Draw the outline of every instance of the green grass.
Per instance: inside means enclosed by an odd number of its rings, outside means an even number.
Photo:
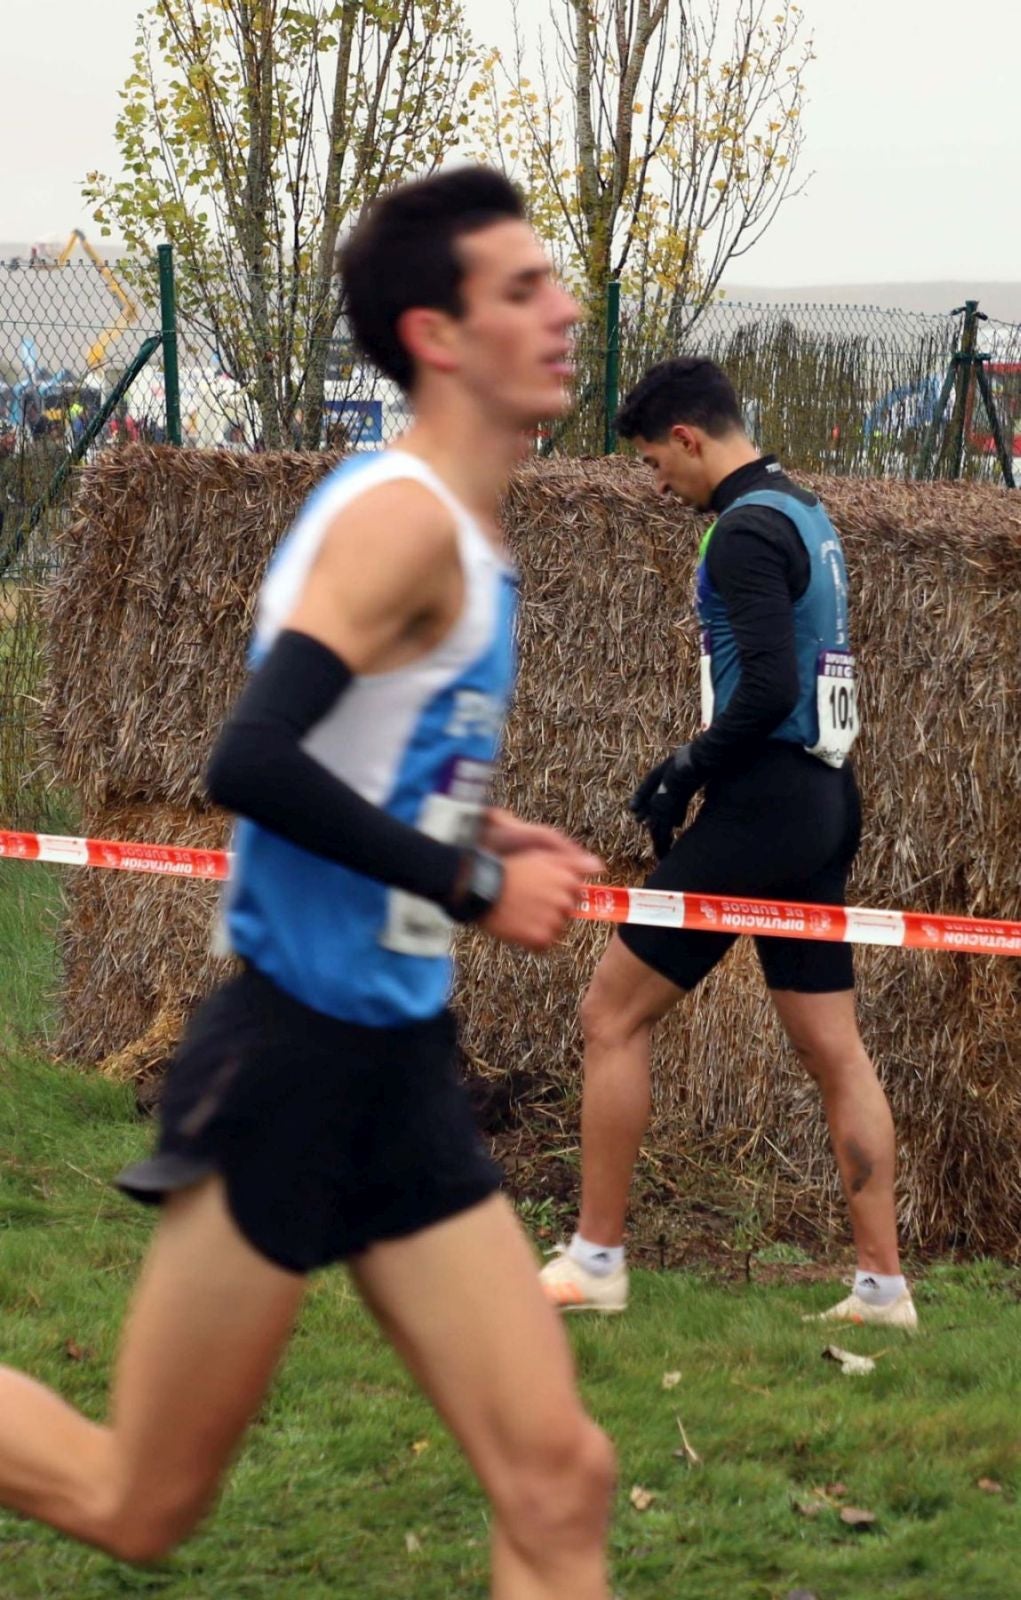
[[[60,907],[61,869],[43,864],[0,860],[0,1051],[20,1040],[46,1043],[55,1024],[58,969],[54,938]]]
[[[780,1600],[797,1587],[826,1600],[1008,1600],[1020,1592],[1021,1276],[993,1262],[929,1269],[918,1291],[924,1330],[915,1341],[851,1328],[838,1341],[865,1354],[883,1352],[872,1377],[848,1378],[820,1355],[829,1335],[800,1323],[799,1312],[825,1304],[832,1286],[730,1286],[694,1275],[636,1273],[633,1309],[626,1318],[570,1324],[587,1402],[618,1444],[621,1475],[612,1539],[616,1590],[630,1600]],[[0,1512],[0,1600],[77,1600],[144,1593],[186,1600],[477,1600],[486,1592],[485,1506],[451,1443],[377,1335],[340,1272],[316,1279],[287,1363],[234,1472],[218,1514],[193,1542],[158,1569],[137,1573]],[[57,889],[40,869],[0,863],[0,966],[5,990],[0,1055],[0,1349],[3,1359],[53,1384],[92,1414],[100,1415],[119,1322],[152,1221],[107,1188],[107,1176],[148,1143],[125,1090],[47,1061],[27,1043],[29,1031],[47,1022],[53,953],[44,927]],[[838,1520],[840,1503],[873,1511],[876,1531],[856,1534]],[[838,1481],[847,1490],[809,1519],[793,1508]],[[692,1469],[676,1457],[679,1416],[704,1465]],[[634,1484],[657,1496],[643,1513],[628,1503]],[[663,1373],[676,1370],[681,1381],[664,1391]],[[978,1488],[981,1478],[1002,1486],[999,1494]]]

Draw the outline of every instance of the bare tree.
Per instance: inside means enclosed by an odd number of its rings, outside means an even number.
[[[520,180],[530,195],[534,215],[593,304],[601,303],[610,278],[620,278],[641,321],[678,337],[713,295],[728,264],[751,249],[795,190],[794,175],[802,145],[800,115],[812,43],[804,39],[802,13],[790,0],[732,0],[725,11],[723,0],[549,0],[552,43],[539,41],[535,82],[527,76],[529,55],[516,22],[515,56],[505,65],[494,52],[484,63],[484,112],[474,128],[479,147]]]
[[[270,448],[292,441],[315,449],[322,435],[328,351],[341,308],[333,261],[344,226],[382,189],[440,164],[468,121],[459,96],[471,54],[459,0],[216,0],[154,0],[139,22],[133,71],[125,86],[116,132],[124,171],[118,179],[91,173],[86,191],[106,232],[115,225],[133,251],[148,258],[159,238],[175,244],[181,311],[203,326],[227,370],[246,387],[252,429]]]

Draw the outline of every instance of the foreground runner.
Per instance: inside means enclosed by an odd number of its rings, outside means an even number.
[[[700,550],[696,599],[703,636],[703,732],[650,772],[631,802],[634,813],[649,829],[659,865],[647,882],[653,888],[843,904],[847,875],[859,844],[860,814],[856,782],[847,759],[857,728],[844,561],[838,537],[818,500],[788,480],[772,457],[760,457],[744,432],[739,404],[726,374],[706,360],[675,359],[652,368],[626,401],[616,424],[655,473],[659,489],[718,515]],[[652,1027],[724,957],[734,936],[625,925],[610,942],[583,1004],[582,1204],[577,1234],[542,1272],[551,1300],[569,1310],[621,1311],[627,1305],[628,1279],[622,1242],[629,1185],[650,1112],[649,1059]],[[800,1060],[819,1086],[849,1210],[859,1264],[852,1293],[823,1316],[914,1329],[917,1317],[899,1265],[894,1202],[894,1131],[888,1103],[857,1032],[851,946],[763,937],[756,946],[773,1005]],[[705,802],[694,823],[673,842],[693,797],[705,786]]]
[[[531,1248],[502,1197],[456,1076],[448,997],[450,920],[476,921],[491,937],[542,950],[563,934],[585,875],[600,864],[563,836],[483,808],[513,675],[514,580],[496,528],[497,503],[526,431],[567,409],[568,337],[577,307],[556,283],[508,183],[473,167],[397,190],[362,222],[343,257],[350,321],[365,354],[410,392],[416,420],[397,450],[348,462],[318,487],[273,562],[261,593],[253,655],[258,667],[222,735],[209,772],[213,800],[242,814],[226,914],[228,936],[245,969],[199,1009],[168,1077],[158,1153],[120,1177],[128,1193],[165,1203],[121,1347],[107,1425],[93,1424],[22,1375],[0,1368],[0,1502],[131,1561],[155,1560],[184,1538],[203,1515],[287,1344],[309,1271],[344,1258],[378,1322],[460,1442],[493,1506],[493,1595],[502,1600],[605,1600],[604,1539],[614,1469],[609,1444],[580,1408],[564,1334],[536,1281]]]

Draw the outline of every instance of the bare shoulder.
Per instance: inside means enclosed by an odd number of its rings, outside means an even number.
[[[366,490],[336,514],[329,525],[288,626],[310,634],[338,653],[355,672],[388,670],[422,654],[434,633],[442,632],[460,605],[463,584],[454,512],[426,486],[412,479],[397,479]]]
[[[361,572],[374,568],[392,574],[401,573],[414,582],[416,575],[434,571],[447,557],[452,561],[457,558],[457,531],[453,513],[428,486],[410,478],[387,481],[363,492],[334,516],[321,546],[320,564],[331,572],[343,572],[355,564]]]

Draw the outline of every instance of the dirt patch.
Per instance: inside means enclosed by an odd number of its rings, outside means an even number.
[[[666,1269],[706,1267],[732,1278],[832,1276],[834,1264],[851,1258],[845,1218],[835,1215],[822,1230],[817,1212],[800,1211],[803,1194],[793,1182],[785,1189],[776,1171],[729,1168],[713,1146],[680,1150],[650,1142],[641,1151],[633,1189],[628,1239],[630,1258],[643,1265]],[[540,1074],[526,1070],[492,1076],[476,1074],[463,1062],[466,1084],[476,1118],[506,1176],[506,1189],[540,1243],[552,1244],[569,1234],[576,1217],[580,1184],[579,1106]]]
[[[628,1228],[629,1258],[637,1264],[664,1270],[706,1268],[729,1279],[762,1281],[828,1278],[853,1260],[845,1230],[824,1236],[810,1219],[799,1216],[795,1195],[782,1200],[772,1173],[765,1173],[757,1186],[701,1153],[696,1155],[644,1148],[637,1167]],[[548,1113],[491,1136],[490,1148],[506,1174],[506,1188],[541,1244],[553,1244],[569,1235],[576,1218],[580,1185],[580,1149],[552,1125]]]

